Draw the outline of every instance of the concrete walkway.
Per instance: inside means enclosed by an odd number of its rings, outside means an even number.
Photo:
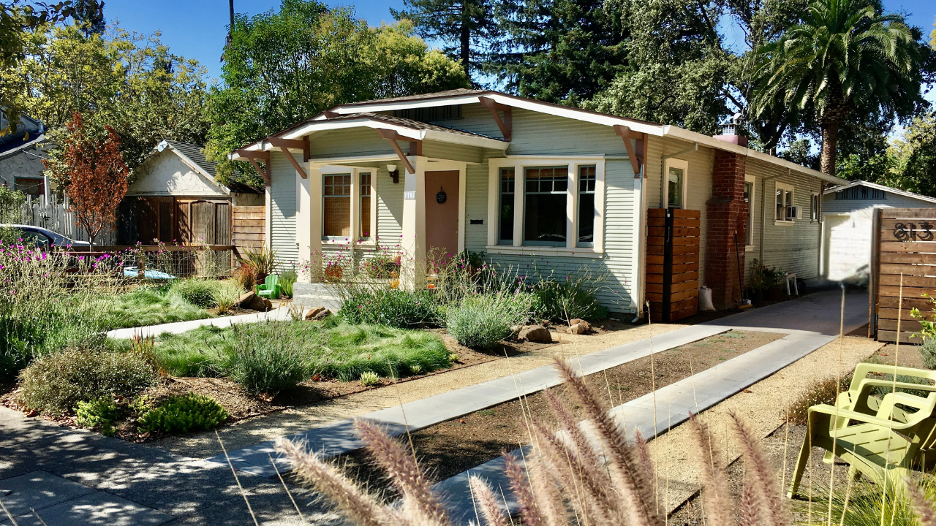
[[[674,383],[612,409],[611,414],[630,436],[638,430],[648,441],[686,421],[690,412],[698,413],[713,406],[791,364],[836,339],[839,333],[840,319],[829,314],[839,314],[842,296],[839,291],[827,291],[765,308],[748,311],[696,326],[717,329],[759,330],[783,333],[787,336],[687,378]],[[509,482],[505,476],[506,458],[502,456],[437,484],[435,488],[448,496],[447,505],[457,525],[473,520],[475,512],[468,486],[468,473],[486,478],[497,494],[499,488],[504,491],[506,505],[512,511],[517,511],[517,504],[509,490]],[[856,329],[867,323],[867,296],[863,294],[847,294],[844,315],[844,334]],[[518,449],[507,454],[519,458],[522,450]]]
[[[726,383],[720,378],[712,377],[711,405],[766,376],[827,343],[838,334],[838,315],[833,321],[828,313],[840,313],[841,293],[830,290],[791,301],[726,317],[713,322],[689,326],[653,338],[653,352],[660,352],[733,329],[758,330],[790,334],[786,338],[765,347],[767,356],[760,362],[754,361],[745,369],[730,372],[738,381]],[[393,436],[420,429],[558,385],[561,381],[553,366],[545,366],[359,416],[380,423]],[[299,440],[327,457],[340,455],[364,447],[353,431],[354,418],[341,421],[284,437],[291,440]],[[585,376],[650,355],[651,348],[648,341],[642,340],[589,354],[577,359],[575,364]],[[275,470],[268,460],[273,451],[273,441],[267,441],[256,445],[229,452],[230,460],[237,469],[264,476],[275,476]],[[846,311],[847,327],[863,325],[866,314],[866,295],[850,295]],[[683,385],[678,382],[667,392],[682,393]],[[227,463],[223,455],[206,459],[211,462]],[[285,463],[277,462],[281,471],[290,469]]]
[[[107,332],[107,337],[117,339],[129,339],[139,334],[145,337],[155,337],[165,333],[179,334],[204,326],[213,326],[222,328],[228,327],[234,324],[251,323],[273,320],[290,320],[289,308],[281,307],[265,313],[261,312],[250,314],[203,319],[139,327],[116,329]]]

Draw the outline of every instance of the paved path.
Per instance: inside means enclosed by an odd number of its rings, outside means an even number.
[[[128,339],[140,334],[145,337],[156,336],[165,333],[179,334],[204,326],[213,326],[223,328],[242,323],[255,323],[270,320],[285,320],[290,319],[289,309],[285,307],[280,307],[269,312],[211,318],[139,327],[116,329],[107,332],[107,337],[118,339]]]
[[[611,409],[611,414],[631,435],[636,429],[649,440],[686,421],[690,412],[696,413],[707,409],[780,370],[835,339],[839,334],[841,294],[838,290],[815,294],[766,308],[748,311],[696,326],[714,329],[768,330],[772,332],[788,333],[785,337],[665,387],[636,399]],[[507,507],[516,512],[517,504],[508,488],[510,484],[505,475],[506,458],[502,456],[437,484],[435,488],[448,496],[447,505],[456,523],[465,523],[475,518],[468,485],[468,473],[486,478],[496,490],[503,488]],[[867,323],[867,295],[849,293],[846,297],[844,328],[845,334]],[[507,454],[516,458],[521,454],[518,449]]]

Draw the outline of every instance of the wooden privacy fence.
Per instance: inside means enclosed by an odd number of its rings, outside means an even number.
[[[242,256],[246,249],[259,250],[264,245],[265,229],[265,206],[234,206],[232,216],[231,239],[231,244],[237,247]]]
[[[700,245],[700,212],[693,210],[671,209],[649,209],[648,214],[648,227],[646,285],[646,297],[650,304],[651,320],[659,322],[672,322],[698,313]]]
[[[931,314],[933,304],[921,294],[936,294],[936,209],[919,209],[885,208],[875,210],[873,231],[869,314],[870,318],[869,331],[878,341],[920,343],[921,339],[909,337],[921,329],[921,323],[911,316],[911,309],[915,307],[927,315]]]
[[[89,241],[89,237],[83,228],[75,224],[75,216],[68,209],[68,199],[66,195],[61,203],[56,195],[52,194],[48,201],[43,195],[36,199],[29,195],[19,210],[19,218],[14,218],[12,222],[31,226],[35,226],[47,229],[76,241]],[[95,244],[113,244],[118,240],[115,230],[105,229],[95,239]]]

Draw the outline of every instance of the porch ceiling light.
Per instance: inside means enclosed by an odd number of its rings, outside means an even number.
[[[387,167],[389,174],[392,179],[394,184],[399,183],[399,173],[397,170],[397,165],[393,164],[388,164]]]

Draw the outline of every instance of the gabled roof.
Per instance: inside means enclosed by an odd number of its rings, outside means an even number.
[[[234,182],[228,185],[222,185],[215,180],[217,164],[207,159],[203,152],[203,148],[193,144],[164,139],[155,148],[156,152],[160,152],[169,149],[183,160],[189,167],[203,175],[215,184],[225,189],[230,192],[239,193],[259,193],[258,190],[240,183]]]
[[[878,184],[861,180],[857,180],[848,184],[834,187],[828,189],[823,192],[824,195],[832,194],[850,188],[858,186],[862,186],[910,198],[932,203],[936,203],[936,198],[927,196]]]
[[[469,137],[476,137],[504,142],[502,140],[476,133],[456,129],[406,118],[397,117],[389,115],[366,112],[343,114],[337,117],[331,117],[327,119],[330,122],[337,122],[359,120],[371,120],[381,122],[414,130],[419,130],[432,131]]]
[[[457,89],[439,92],[351,103],[336,106],[298,125],[277,133],[272,136],[288,139],[297,139],[319,130],[339,128],[334,121],[353,115],[359,115],[345,122],[359,122],[367,114],[370,123],[389,124],[377,112],[480,103],[482,97],[502,105],[611,127],[619,125],[626,126],[634,132],[661,137],[667,137],[716,149],[728,151],[812,176],[827,182],[842,184],[844,180],[759,151],[670,125],[664,125],[535,100],[490,90]],[[245,150],[267,150],[265,139],[246,146]],[[424,136],[400,133],[405,136],[423,140],[425,133],[437,132],[426,128],[419,128]],[[458,130],[443,128],[444,133],[451,133]],[[404,129],[412,126],[400,124],[400,128]],[[488,141],[498,140],[484,137]]]

